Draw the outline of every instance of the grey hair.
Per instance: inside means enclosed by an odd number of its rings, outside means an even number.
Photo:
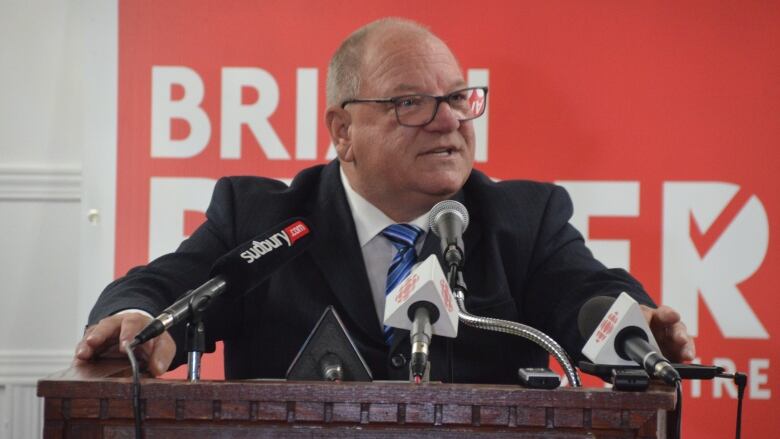
[[[326,83],[326,95],[327,107],[336,106],[349,99],[356,98],[360,90],[361,80],[360,72],[365,53],[367,37],[375,31],[392,27],[398,27],[414,32],[433,35],[427,27],[408,19],[393,17],[380,19],[363,26],[352,33],[342,43],[331,58],[328,68]]]

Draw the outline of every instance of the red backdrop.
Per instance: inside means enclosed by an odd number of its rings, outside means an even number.
[[[770,367],[778,362],[780,321],[772,311],[777,289],[770,276],[780,268],[778,246],[771,240],[774,220],[780,215],[780,194],[775,173],[780,157],[780,5],[770,2],[552,2],[413,0],[314,2],[301,1],[137,1],[119,4],[119,65],[116,270],[118,276],[190,233],[201,220],[211,180],[223,175],[252,174],[288,179],[302,168],[325,162],[330,140],[321,121],[325,98],[324,86],[327,61],[341,40],[359,26],[382,16],[403,16],[425,23],[448,43],[466,70],[487,72],[490,89],[486,140],[481,147],[487,158],[476,166],[498,179],[522,178],[550,181],[604,182],[608,188],[632,181],[639,191],[616,200],[638,203],[635,213],[591,215],[587,232],[589,240],[622,240],[631,244],[627,256],[632,271],[658,302],[682,305],[686,320],[695,327],[700,362],[732,365],[752,376],[744,416],[746,437],[760,437],[778,429],[777,378]],[[736,403],[727,385],[685,383],[685,437],[731,437]],[[573,193],[576,209],[588,209],[594,202]],[[267,116],[267,122],[240,123],[259,114]],[[316,129],[316,155],[308,152],[315,144],[306,139]],[[205,375],[220,377],[219,366],[213,366]],[[230,101],[230,91],[238,90],[238,100]]]

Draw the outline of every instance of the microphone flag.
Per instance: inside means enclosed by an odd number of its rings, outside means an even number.
[[[638,303],[628,293],[622,292],[615,301],[598,324],[583,348],[582,353],[595,364],[619,366],[637,366],[636,362],[622,358],[617,353],[615,347],[616,338],[623,328],[635,327],[644,331],[649,343],[657,352],[661,351],[649,327]]]
[[[458,328],[458,313],[454,298],[438,260],[435,255],[431,255],[412,269],[409,275],[392,290],[386,299],[385,306],[384,325],[402,329],[410,329],[415,316],[410,314],[409,307],[420,302],[429,302],[439,310],[440,316],[432,325],[432,334],[453,338],[457,336]]]

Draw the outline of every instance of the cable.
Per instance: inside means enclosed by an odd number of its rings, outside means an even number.
[[[676,394],[677,404],[675,410],[676,417],[675,426],[675,434],[674,439],[681,439],[681,432],[682,410],[682,404],[683,400],[682,395],[682,381],[680,380],[675,381],[676,387]]]
[[[736,430],[735,435],[736,439],[740,439],[741,435],[741,427],[742,413],[743,399],[748,379],[746,374],[739,372],[732,373],[720,373],[715,377],[720,378],[728,378],[733,379],[733,381],[737,386],[738,394],[736,426]]]
[[[134,418],[135,438],[138,439],[142,439],[142,424],[140,400],[140,388],[139,369],[137,361],[134,354],[135,342],[125,342],[125,350],[131,365],[133,381],[132,388],[132,402]]]
[[[745,393],[745,389],[747,384],[747,375],[739,372],[734,372],[734,381],[738,388],[738,405],[737,410],[736,433],[736,439],[740,439],[741,435],[741,428],[742,412],[743,398]]]

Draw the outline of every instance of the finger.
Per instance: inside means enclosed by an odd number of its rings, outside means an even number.
[[[650,324],[652,320],[653,316],[653,313],[654,309],[649,307],[645,305],[640,305],[640,308],[648,324]]]
[[[153,348],[149,357],[148,363],[149,371],[155,376],[161,375],[167,371],[175,355],[176,349],[175,343],[167,331],[165,332],[153,340]]]
[[[657,316],[658,310],[657,308],[651,308],[644,305],[640,305],[640,309],[642,310],[644,317],[651,331],[656,339],[665,337],[665,325],[661,322]]]
[[[668,359],[674,362],[687,361],[692,361],[695,357],[695,345],[691,336],[687,333],[687,329],[683,322],[681,322],[679,313],[667,306],[661,306],[654,309],[641,305],[641,309],[662,352]]]
[[[95,325],[88,328],[83,339],[86,344],[92,348],[96,349],[103,345],[108,341],[115,339],[118,335],[122,320],[122,315],[114,315],[103,319]]]
[[[682,355],[682,361],[694,361],[696,357],[696,352],[695,341],[691,336],[688,342],[683,348]]]
[[[664,330],[659,334],[654,334],[657,341],[662,352],[670,361],[674,362],[689,361],[694,359],[695,353],[695,348],[692,337],[688,334],[685,325],[681,322],[677,322],[676,324],[664,327]]]
[[[94,354],[94,349],[87,344],[83,338],[82,340],[77,343],[75,351],[74,358],[78,360],[86,361],[92,358]]]
[[[111,316],[102,320],[98,323],[87,328],[84,337],[79,342],[76,347],[75,357],[82,360],[90,360],[99,355],[113,344],[113,341],[118,333],[121,320],[115,316]]]
[[[94,355],[94,351],[82,338],[76,345],[76,353],[73,355],[75,359],[85,361],[89,360]]]
[[[675,350],[676,356],[676,361],[692,361],[695,357],[695,343],[692,336],[687,331],[687,329],[683,322],[679,322],[672,327],[670,337],[677,349]]]
[[[644,306],[641,306],[644,315],[655,338],[660,342],[662,340],[673,336],[673,332],[672,329],[675,324],[680,323],[680,314],[673,309],[663,305],[655,309]]]
[[[670,338],[677,343],[681,345],[686,343],[689,341],[690,337],[687,332],[687,326],[682,322],[678,322],[671,326],[669,333]]]
[[[654,314],[654,318],[666,324],[673,324],[679,322],[681,318],[680,314],[672,308],[665,305],[661,305],[655,310]]]
[[[93,348],[81,341],[77,346],[76,351],[75,358],[81,359],[87,361],[93,360],[99,357],[115,358],[125,356],[116,349],[116,343],[107,343],[96,348]]]
[[[134,337],[147,325],[150,319],[148,316],[138,313],[128,313],[123,315],[125,317],[122,322],[118,337],[119,344],[118,348],[120,352],[125,353],[125,346],[133,341]],[[146,359],[151,352],[151,346],[144,344],[139,347],[143,358]]]

